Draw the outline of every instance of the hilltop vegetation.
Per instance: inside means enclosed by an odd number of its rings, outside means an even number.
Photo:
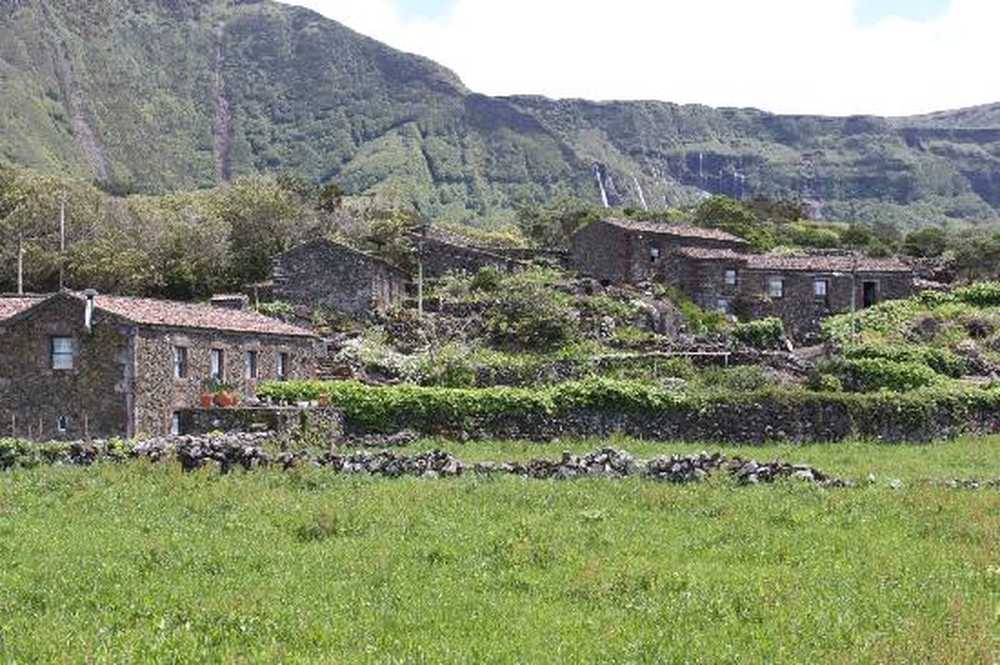
[[[266,1],[198,0],[8,0],[0,3],[0,162],[101,181],[109,191],[153,193],[210,187],[236,177],[290,172],[310,182],[336,181],[351,195],[376,195],[392,207],[415,209],[436,220],[482,225],[513,220],[517,209],[566,197],[599,206],[602,186],[612,206],[664,208],[692,204],[708,193],[742,198],[803,199],[823,218],[867,222],[879,220],[900,227],[996,220],[1000,202],[1000,127],[994,110],[981,109],[909,119],[778,116],[750,109],[719,109],[654,102],[594,102],[526,97],[493,98],[469,92],[453,73],[421,57],[400,53],[308,11]]]

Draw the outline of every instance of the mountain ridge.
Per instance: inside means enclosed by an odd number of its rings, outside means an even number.
[[[902,118],[778,115],[759,110],[652,101],[591,101],[524,95],[492,97],[469,90],[454,72],[422,56],[403,53],[307,9],[261,0],[102,0],[5,0],[0,5],[0,108],[0,161],[104,182],[113,191],[161,192],[210,186],[242,175],[280,171],[323,182],[334,180],[352,194],[370,194],[441,219],[478,224],[511,220],[517,208],[567,198],[641,208],[691,204],[710,194],[805,198],[819,215],[833,219],[887,217],[909,226],[960,219],[987,221],[1000,217],[1000,104]]]

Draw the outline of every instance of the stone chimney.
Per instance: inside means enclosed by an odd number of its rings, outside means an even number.
[[[241,311],[249,309],[249,296],[242,294],[219,294],[213,296],[210,302],[212,306],[224,309],[237,310]]]
[[[95,306],[95,299],[99,293],[93,289],[88,289],[83,293],[86,299],[85,310],[85,329],[88,333],[92,332],[93,324],[93,318]]]

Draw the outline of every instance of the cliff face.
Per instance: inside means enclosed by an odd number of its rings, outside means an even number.
[[[468,91],[453,73],[423,58],[401,53],[306,10],[254,0],[0,0],[0,161],[101,180],[117,188],[154,192],[208,185],[247,173],[283,171],[322,181],[335,180],[352,193],[372,193],[454,222],[510,218],[515,207],[565,196],[640,208],[693,202],[707,193],[803,197],[830,218],[879,216],[915,223],[958,217],[992,220],[1000,209],[1000,105],[908,119],[778,116],[751,109],[719,109],[654,102],[599,103],[531,97],[491,98]]]

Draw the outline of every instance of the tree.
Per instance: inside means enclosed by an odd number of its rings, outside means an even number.
[[[536,247],[550,248],[568,247],[569,240],[576,231],[590,223],[600,219],[602,212],[593,208],[583,207],[571,201],[564,200],[546,208],[531,206],[521,208],[517,214],[516,222],[522,234]]]
[[[718,229],[745,239],[756,249],[765,250],[773,248],[776,244],[772,223],[759,219],[749,207],[726,196],[714,196],[701,203],[695,211],[694,220],[698,226]]]
[[[908,255],[921,258],[931,258],[941,256],[948,247],[948,238],[943,229],[932,227],[908,233],[903,243],[903,251]]]

